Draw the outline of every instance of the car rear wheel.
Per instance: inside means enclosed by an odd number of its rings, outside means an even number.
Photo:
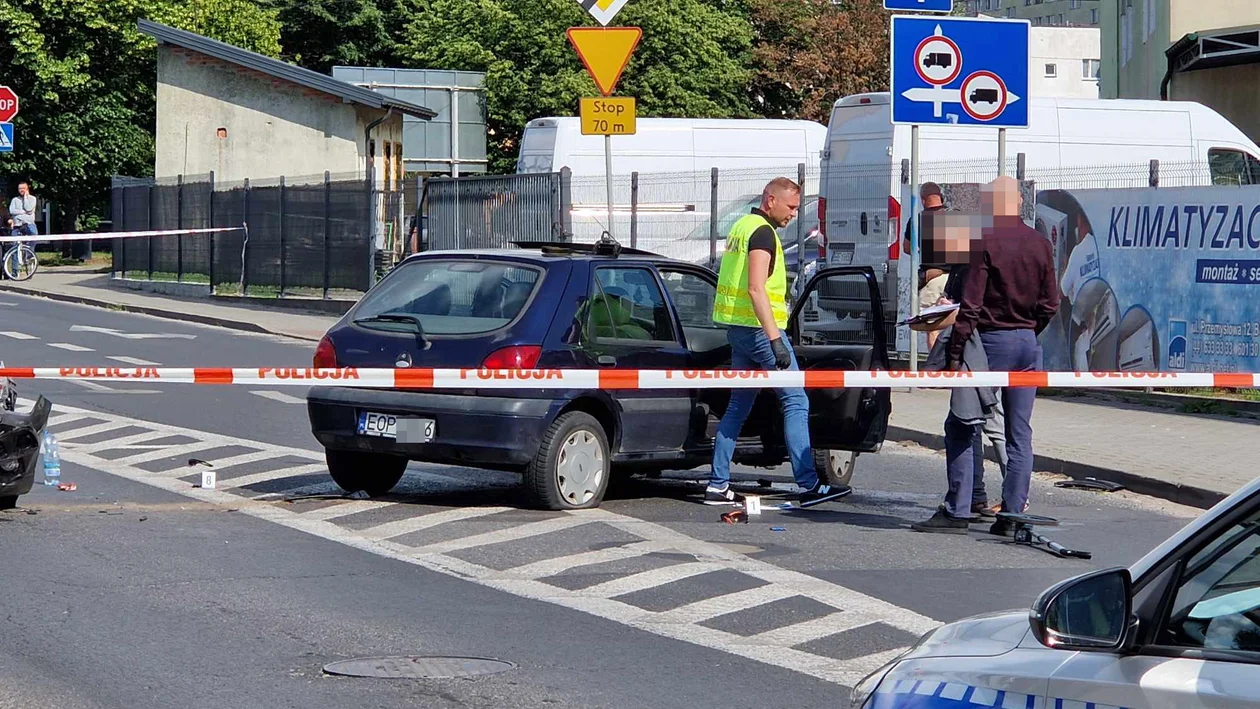
[[[526,491],[532,503],[539,507],[554,510],[593,508],[600,504],[607,490],[610,476],[610,457],[607,436],[602,426],[594,417],[579,411],[570,411],[559,416],[545,432],[538,453],[525,472],[524,480]]]
[[[835,486],[850,486],[854,472],[857,453],[850,451],[813,449],[815,467],[821,479],[827,484]]]
[[[0,510],[10,510],[16,508],[18,499],[18,496],[0,496]]]
[[[407,459],[384,454],[349,451],[326,450],[326,459],[331,477],[344,491],[352,493],[362,491],[373,497],[387,494],[402,478],[408,463]]]

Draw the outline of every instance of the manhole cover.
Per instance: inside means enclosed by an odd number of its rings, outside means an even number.
[[[404,679],[426,679],[457,678],[493,674],[515,669],[515,663],[486,658],[457,657],[397,656],[392,657],[362,658],[335,662],[325,666],[323,672],[334,675],[367,678]]]

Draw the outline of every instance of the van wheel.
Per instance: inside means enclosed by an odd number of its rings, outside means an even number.
[[[850,486],[855,468],[855,464],[858,454],[850,451],[813,449],[813,454],[815,467],[821,479],[827,484],[834,486]]]
[[[0,496],[0,510],[8,510],[15,509],[17,505],[18,496]]]
[[[609,449],[606,433],[600,423],[591,415],[578,411],[570,411],[559,416],[544,433],[538,452],[525,471],[524,480],[527,496],[535,506],[552,510],[593,508],[599,506],[607,490],[611,471]]]
[[[350,493],[362,491],[373,497],[387,494],[402,478],[408,463],[408,459],[384,454],[348,451],[326,450],[326,460],[330,474],[339,487]]]

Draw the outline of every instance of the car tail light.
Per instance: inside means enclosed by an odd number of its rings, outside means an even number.
[[[488,369],[531,369],[535,368],[542,354],[542,348],[538,346],[512,346],[492,352],[482,363],[482,367]]]
[[[313,360],[313,366],[316,368],[337,368],[338,364],[336,352],[331,340],[326,334],[319,342],[316,348]]]
[[[821,197],[818,201],[817,213],[819,221],[819,225],[818,256],[819,260],[825,262],[826,258],[827,237],[826,230],[826,199]]]
[[[890,196],[888,202],[888,223],[892,236],[888,251],[888,256],[889,260],[899,260],[901,250],[900,246],[901,242],[901,208],[899,203],[894,197]]]

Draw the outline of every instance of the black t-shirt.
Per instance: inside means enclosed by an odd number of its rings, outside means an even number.
[[[770,225],[766,224],[756,229],[750,238],[748,247],[749,253],[758,250],[764,251],[770,254],[770,263],[767,275],[775,273],[777,254],[777,237],[775,231]],[[766,217],[760,209],[754,208],[751,213]]]
[[[969,269],[969,265],[951,265],[946,284],[944,287],[942,295],[953,303],[961,305],[963,288],[967,275]]]
[[[919,268],[920,278],[929,269],[935,268],[946,271],[949,267],[945,265],[928,263],[922,261],[922,255],[920,257],[921,260]],[[925,207],[922,212],[931,212],[942,211],[946,209],[944,204],[933,207]],[[904,238],[908,241],[910,237],[911,222],[908,219],[904,233]],[[923,235],[921,230],[919,234],[920,249],[922,253],[923,249]]]

